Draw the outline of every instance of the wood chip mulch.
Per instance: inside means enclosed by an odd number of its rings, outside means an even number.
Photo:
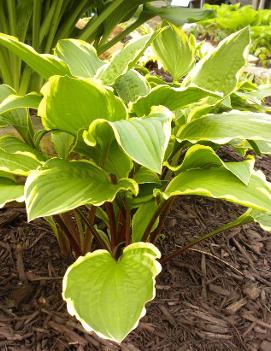
[[[195,247],[179,257],[167,263],[157,280],[157,298],[147,306],[147,314],[141,321],[137,329],[131,333],[121,345],[102,340],[93,333],[87,333],[75,319],[69,317],[61,297],[61,280],[69,262],[60,255],[55,238],[42,220],[26,223],[24,208],[9,207],[1,210],[0,217],[0,351],[25,351],[29,350],[42,351],[85,351],[89,350],[102,351],[222,351],[271,351],[271,235],[260,229],[258,225],[246,225],[226,232],[209,241]],[[190,240],[197,235],[204,234],[238,216],[244,209],[224,202],[196,197],[181,197],[168,216],[165,233],[167,238],[160,242],[161,250],[168,252]],[[257,166],[265,171],[271,177],[271,159],[265,157],[257,161]]]

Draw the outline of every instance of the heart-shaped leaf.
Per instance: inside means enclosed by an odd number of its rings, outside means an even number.
[[[155,294],[155,278],[159,273],[162,266],[155,260],[160,257],[160,252],[156,247],[149,243],[143,243],[142,242],[132,244],[125,248],[121,257],[116,261],[107,250],[98,250],[94,252],[78,258],[76,262],[69,267],[64,277],[63,284],[63,297],[67,304],[68,310],[71,315],[75,315],[87,330],[94,331],[100,336],[109,339],[120,342],[138,325],[139,320],[145,313],[145,304],[154,298]]]

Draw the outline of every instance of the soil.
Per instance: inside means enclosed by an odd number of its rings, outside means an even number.
[[[61,279],[69,263],[59,252],[55,238],[41,219],[27,224],[24,208],[11,206],[1,210],[0,217],[0,280],[0,350],[7,351],[71,351],[75,350],[118,351],[224,351],[228,350],[245,351],[271,351],[271,236],[256,225],[246,225],[229,231],[191,249],[181,256],[165,264],[157,282],[157,296],[147,307],[147,314],[140,322],[138,328],[129,335],[121,345],[102,340],[93,333],[87,333],[75,319],[69,317],[61,297]],[[244,209],[222,201],[217,201],[194,196],[179,198],[168,216],[165,228],[165,239],[159,243],[162,252],[169,252],[176,247],[181,246],[197,235],[204,234],[238,216]],[[257,160],[257,167],[261,169],[271,178],[271,158],[264,157]]]

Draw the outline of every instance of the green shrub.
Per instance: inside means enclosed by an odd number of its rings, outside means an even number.
[[[157,246],[166,215],[175,198],[184,195],[199,195],[233,202],[249,208],[242,216],[197,240],[193,244],[234,226],[255,221],[270,231],[271,184],[267,182],[262,172],[254,170],[254,158],[246,154],[247,149],[270,150],[271,136],[271,116],[263,112],[241,111],[232,108],[231,102],[256,89],[248,83],[239,81],[240,71],[244,66],[250,39],[247,27],[226,38],[214,52],[195,64],[193,41],[189,40],[182,31],[170,25],[153,34],[144,36],[128,44],[108,62],[101,61],[90,44],[73,39],[60,40],[55,51],[56,56],[43,56],[11,37],[1,35],[0,42],[14,52],[47,80],[40,94],[33,93],[20,97],[6,85],[0,86],[0,103],[1,124],[14,126],[23,138],[4,136],[0,138],[0,205],[14,200],[25,201],[29,221],[42,217],[50,224],[63,252],[68,255],[69,249],[77,259],[68,269],[63,279],[63,297],[67,304],[69,313],[77,318],[87,330],[93,330],[102,337],[121,342],[129,332],[137,326],[139,320],[145,313],[145,304],[155,297],[155,278],[161,269],[160,254]],[[165,83],[159,78],[155,80],[134,70],[135,64],[151,42],[161,63],[174,79],[173,83]],[[244,156],[241,162],[225,162],[215,153],[222,145],[229,145]],[[42,124],[40,131],[33,129],[26,108],[36,109]],[[52,156],[41,150],[41,139],[50,133],[55,152]],[[162,262],[178,254],[178,250],[162,258]],[[252,106],[259,106],[256,100]],[[177,57],[183,57],[182,63]]]

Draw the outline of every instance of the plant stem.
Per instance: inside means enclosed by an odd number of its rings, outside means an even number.
[[[175,200],[175,197],[173,197],[169,199],[162,212],[159,219],[159,223],[157,227],[154,231],[154,232],[150,234],[150,242],[155,243],[159,236],[164,226],[165,221],[168,213],[171,207]]]
[[[114,209],[112,203],[108,202],[106,204],[105,202],[105,207],[109,220],[109,228],[111,236],[111,247],[113,253],[114,249],[117,244],[117,236],[116,223]]]
[[[156,220],[164,210],[167,206],[169,200],[165,200],[167,201],[162,200],[160,204],[152,217],[142,237],[142,241],[145,242],[148,240],[151,230],[152,229],[154,224]]]
[[[125,201],[125,224],[124,231],[125,243],[127,247],[129,245],[131,240],[130,233],[130,227],[131,221],[129,208],[126,198]]]
[[[44,219],[49,225],[57,239],[58,243],[60,247],[61,252],[64,256],[68,256],[70,253],[70,244],[67,238],[63,232],[57,226],[53,218],[51,217],[45,217]]]
[[[164,264],[173,258],[180,255],[185,251],[197,244],[198,244],[203,241],[207,240],[224,231],[230,229],[234,228],[242,224],[253,222],[253,218],[251,216],[250,218],[251,209],[248,209],[246,212],[233,221],[223,225],[207,234],[193,240],[189,243],[178,249],[174,251],[168,255],[162,258],[161,259],[159,263]]]
[[[92,233],[89,227],[87,225],[87,228],[85,232],[85,236],[83,244],[83,250],[84,254],[85,254],[90,251],[91,246],[93,237]],[[89,215],[88,218],[89,223],[92,227],[94,224],[94,223],[96,212],[96,207],[92,205],[90,209]]]
[[[80,246],[78,244],[72,235],[69,231],[69,230],[64,222],[60,216],[55,216],[53,217],[56,222],[59,226],[62,231],[64,232],[68,239],[72,248],[77,256],[79,257],[82,254]]]
[[[116,10],[118,6],[120,6],[123,1],[126,1],[124,0],[116,0],[111,3],[111,5],[107,6],[103,12],[96,17],[90,20],[89,22],[79,37],[79,39],[83,40],[87,40],[98,28],[112,13],[112,12]]]
[[[107,250],[108,250],[107,246],[105,244],[101,239],[98,233],[93,225],[92,226],[88,219],[84,214],[78,207],[76,210],[83,220],[87,225],[92,235],[93,235],[100,245],[102,247]]]

